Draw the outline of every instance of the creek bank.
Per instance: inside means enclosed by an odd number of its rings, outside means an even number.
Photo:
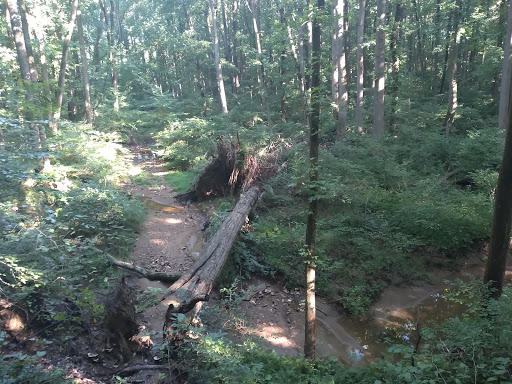
[[[353,319],[340,313],[321,298],[318,299],[317,328],[318,356],[334,357],[346,364],[359,364],[373,361],[389,348],[386,339],[408,343],[414,342],[410,326],[417,321],[419,312],[421,325],[426,325],[430,319],[437,320],[458,315],[463,308],[453,308],[437,294],[447,286],[443,281],[482,275],[485,264],[481,251],[470,253],[460,272],[437,270],[430,274],[432,284],[421,283],[415,286],[399,288],[391,287],[386,290],[379,301],[373,305],[367,316],[359,319]],[[203,227],[204,217],[200,211],[192,205],[184,209],[177,203],[171,190],[161,178],[166,173],[161,163],[149,159],[143,163],[145,171],[160,179],[152,186],[129,186],[130,194],[143,197],[149,209],[148,217],[141,230],[133,255],[133,261],[152,269],[172,273],[184,272],[193,264],[195,254],[199,253],[203,244]],[[236,341],[245,336],[261,338],[264,345],[275,350],[279,354],[302,356],[304,314],[302,310],[303,293],[300,288],[289,290],[272,281],[256,278],[244,282],[241,287],[247,292],[252,284],[254,292],[239,304],[240,317],[236,320],[223,321],[222,327],[231,331],[230,338]],[[132,278],[142,292],[149,288],[156,289],[156,305],[143,309],[140,315],[148,333],[153,333],[153,343],[161,343],[161,330],[167,307],[158,300],[163,298],[168,285],[139,278]],[[213,293],[208,304],[211,308],[225,305],[219,293]],[[152,372],[145,372],[143,381],[150,383],[156,374]],[[206,312],[201,315],[207,318]]]

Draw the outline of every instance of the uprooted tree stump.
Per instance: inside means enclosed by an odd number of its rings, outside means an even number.
[[[257,156],[255,154],[241,148],[239,140],[235,141],[231,139],[227,142],[220,138],[217,144],[217,155],[202,171],[190,191],[176,197],[179,200],[183,201],[196,200],[201,201],[209,198],[223,196],[232,196],[236,190],[246,190],[255,183],[269,178],[277,173],[279,169],[277,162],[281,146],[279,143],[274,143],[263,150],[261,155]]]
[[[247,191],[241,195],[239,200],[235,207],[228,217],[224,220],[220,227],[192,267],[179,278],[170,288],[171,295],[162,302],[168,306],[165,319],[164,329],[169,330],[173,321],[172,315],[178,313],[186,313],[193,309],[196,303],[207,300],[214,283],[221,272],[241,228],[245,223],[248,215],[260,196],[262,190],[259,185],[253,185]]]

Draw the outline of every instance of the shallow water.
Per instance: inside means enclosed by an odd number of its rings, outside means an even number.
[[[152,198],[144,196],[139,196],[139,198],[146,207],[153,210],[167,213],[171,214],[185,211],[187,209],[184,207],[178,207],[164,204],[156,202]]]

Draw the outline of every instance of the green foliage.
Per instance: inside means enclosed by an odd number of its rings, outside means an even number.
[[[76,327],[86,320],[97,321],[103,315],[103,306],[96,300],[96,292],[106,289],[114,272],[105,252],[124,258],[130,251],[135,238],[134,232],[145,217],[145,209],[139,200],[131,198],[113,186],[127,177],[129,170],[125,150],[112,140],[112,135],[106,135],[86,128],[80,130],[73,126],[62,126],[60,135],[53,137],[49,153],[53,168],[48,172],[39,172],[38,159],[40,152],[25,143],[27,131],[14,124],[3,132],[9,139],[4,148],[0,148],[0,162],[3,158],[0,179],[0,189],[5,200],[0,203],[0,241],[2,245],[0,252],[0,275],[2,290],[8,299],[26,309],[36,325],[53,329]],[[16,147],[24,147],[23,151],[14,151]]]
[[[20,353],[0,356],[0,382],[4,384],[61,384],[72,383],[72,379],[65,379],[65,374],[60,368],[46,369],[37,366],[37,365],[41,358],[45,355],[45,351],[38,351],[36,355],[30,356]]]
[[[174,191],[178,193],[184,193],[190,190],[197,178],[198,174],[191,170],[186,171],[173,171],[165,175],[165,179],[167,183],[171,186]]]
[[[487,306],[481,306],[482,298],[488,297],[486,289],[481,283],[475,280],[468,283],[458,282],[446,295],[447,299],[465,303],[467,309],[461,317],[447,320],[442,323],[426,326],[422,323],[422,334],[423,342],[414,355],[414,365],[410,365],[414,346],[406,344],[389,345],[387,356],[369,364],[351,367],[341,364],[334,360],[321,359],[311,363],[305,359],[278,355],[249,340],[237,345],[214,333],[206,334],[206,329],[201,330],[197,339],[186,348],[195,350],[196,354],[188,354],[187,366],[193,383],[380,383],[440,383],[451,382],[464,384],[487,382],[496,382],[507,383],[511,381],[510,372],[511,367],[509,338],[512,331],[512,326],[508,320],[511,314],[511,293],[508,288],[499,301],[490,301]]]
[[[79,189],[74,189],[63,199],[62,208],[56,208],[56,226],[63,236],[75,239],[86,238],[94,239],[108,250],[117,254],[122,254],[130,249],[134,232],[142,222],[145,217],[145,208],[139,199],[134,199],[121,192],[116,190],[103,189],[100,187],[89,186]]]

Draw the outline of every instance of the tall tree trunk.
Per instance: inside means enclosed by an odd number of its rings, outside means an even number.
[[[62,49],[62,56],[60,66],[58,82],[58,87],[56,95],[56,109],[53,118],[52,130],[55,134],[57,130],[57,124],[60,120],[63,97],[64,85],[66,73],[68,52],[69,52],[69,47],[74,27],[78,5],[78,0],[73,0],[71,9],[70,20],[67,26],[66,31],[66,35],[63,40]]]
[[[454,14],[454,13],[453,9],[450,13],[448,20],[447,31],[450,31],[446,34],[445,51],[445,55],[443,67],[443,71],[440,83],[439,92],[440,95],[444,92],[444,88],[446,80],[446,77],[448,69],[448,65],[450,49],[450,43],[452,35],[451,36],[452,26],[452,21]]]
[[[344,137],[347,129],[347,103],[348,97],[345,46],[344,13],[344,0],[336,0],[333,11],[334,13],[333,32],[332,43],[332,63],[333,67],[332,80],[332,92],[333,102],[336,106],[335,115],[337,118],[337,124],[336,135],[339,137]]]
[[[232,30],[232,34],[233,50],[232,48],[233,65],[235,66],[236,70],[233,77],[233,83],[232,85],[233,89],[233,93],[237,94],[240,87],[240,76],[241,70],[238,66],[238,62],[237,41],[236,36],[238,29],[237,13],[238,13],[239,0],[233,0],[233,8],[232,15],[233,13]]]
[[[114,32],[116,29],[114,21],[115,17],[114,13],[115,5],[113,0],[110,0],[110,10],[109,14],[110,20],[110,54],[109,54],[111,65],[111,71],[114,99],[113,108],[115,112],[119,111],[120,107],[118,85],[117,56],[115,49],[115,41]]]
[[[306,92],[307,90],[306,68],[305,61],[306,56],[304,44],[304,28],[303,23],[299,23],[297,30],[298,51],[298,55],[299,71],[301,80],[299,84],[300,86],[300,90],[303,100],[303,111],[307,125],[310,126],[310,115],[308,112],[308,106],[309,100]],[[303,1],[299,0],[297,14],[300,21],[303,17]]]
[[[14,38],[17,54],[18,62],[24,87],[26,87],[26,100],[28,104],[32,104],[34,101],[33,93],[31,87],[31,78],[30,67],[21,25],[20,19],[15,0],[7,0],[7,6],[10,14],[12,31]],[[39,144],[41,140],[39,132],[39,128],[33,121],[34,116],[31,107],[27,108],[24,108],[24,112],[25,118],[29,121],[30,129],[33,131],[35,143]]]
[[[27,19],[27,14],[26,5],[24,0],[18,0],[19,10],[20,11],[21,21],[26,50],[30,68],[31,80],[33,83],[37,83],[38,79],[38,75],[37,70],[35,63],[34,55],[31,42],[28,22]]]
[[[450,133],[450,129],[453,124],[455,119],[455,115],[458,105],[458,94],[456,74],[457,68],[457,62],[459,39],[459,35],[458,31],[460,16],[461,4],[461,0],[457,0],[455,8],[453,12],[453,29],[451,39],[451,44],[447,66],[448,84],[449,88],[448,95],[448,106],[447,113],[445,117],[445,137],[448,138]]]
[[[249,10],[252,15],[253,27],[255,35],[256,41],[256,45],[258,56],[262,63],[259,68],[259,71],[261,79],[261,86],[263,101],[263,103],[266,109],[267,118],[267,122],[270,133],[272,130],[272,122],[270,112],[270,107],[268,95],[268,91],[266,81],[265,67],[263,63],[262,52],[261,38],[260,25],[260,17],[259,0],[251,0],[251,4],[246,0],[246,4]]]
[[[504,46],[504,58],[502,66],[502,72],[499,105],[499,122],[498,126],[499,130],[504,132],[510,124],[509,120],[511,111],[511,100],[512,62],[512,6],[509,5],[507,31]]]
[[[318,212],[318,191],[316,186],[318,181],[319,135],[320,129],[320,121],[321,99],[320,94],[321,50],[321,16],[320,12],[324,6],[324,0],[317,0],[317,9],[314,11],[312,33],[312,91],[311,118],[309,151],[310,165],[309,175],[310,185],[312,195],[310,200],[308,212],[306,232],[306,302],[304,354],[310,360],[315,359],[315,345],[316,337],[315,333],[316,307],[315,301],[316,291],[315,285],[316,281],[316,257],[315,253],[316,237],[316,228]]]
[[[364,56],[363,54],[364,32],[366,0],[359,0],[359,15],[357,27],[357,61],[356,65],[357,71],[357,86],[356,109],[355,121],[357,132],[362,133],[364,129],[362,125],[364,94]]]
[[[221,103],[223,113],[227,115],[228,111],[227,103],[224,86],[221,63],[220,62],[220,50],[219,45],[217,24],[216,13],[216,5],[214,4],[214,0],[210,0],[210,8],[212,16],[213,29],[214,41],[214,48],[215,62],[217,82]]]
[[[345,58],[346,78],[347,100],[347,105],[349,100],[348,99],[350,96],[351,74],[351,36],[349,26],[349,0],[344,0],[344,46]]]
[[[385,84],[385,40],[386,6],[386,0],[377,0],[377,12],[376,35],[375,62],[375,78],[374,101],[374,108],[373,129],[375,137],[382,137],[384,133],[384,106]]]
[[[81,12],[79,10],[77,13],[77,21],[78,33],[80,48],[81,59],[82,67],[82,73],[84,88],[84,104],[86,120],[88,124],[92,124],[93,119],[92,116],[90,97],[90,88],[88,74],[88,70],[87,59],[83,34],[83,29],[81,16]]]
[[[420,64],[420,69],[422,77],[426,69],[426,61],[424,55],[423,43],[421,33],[421,22],[420,22],[418,5],[416,0],[411,0],[414,8],[414,18],[416,22],[417,47],[417,58]]]
[[[398,32],[402,17],[403,4],[399,2],[396,5],[395,16],[390,44],[390,49],[392,57],[391,92],[390,122],[389,127],[390,133],[393,134],[395,130],[396,122],[396,116],[398,101],[399,79],[399,73],[400,61],[398,49]]]
[[[438,46],[440,45],[440,41],[441,23],[440,24],[441,16],[441,0],[436,0],[436,10],[434,22],[435,33],[434,36],[434,55],[433,59],[434,63],[433,68],[434,68],[434,72],[432,88],[432,92],[436,92],[438,88],[439,80],[439,57]]]
[[[37,39],[39,43],[39,55],[41,66],[41,74],[44,87],[43,96],[48,121],[52,121],[53,116],[52,107],[51,92],[49,80],[48,65],[45,50],[45,36],[43,28],[37,28],[35,31]]]
[[[508,115],[504,152],[495,193],[495,202],[488,256],[484,278],[484,283],[490,283],[493,289],[492,298],[500,298],[502,291],[505,277],[506,263],[510,250],[510,242],[512,223],[512,179],[512,99],[509,92],[507,105],[500,103],[500,115],[502,107]],[[502,73],[502,79],[507,78],[510,83],[505,87],[511,90],[512,69],[511,65],[504,63],[510,59],[506,56],[504,59],[503,68],[507,68],[508,73]],[[508,51],[510,52],[512,42],[507,33],[507,39]],[[509,10],[508,30],[510,30],[512,22]]]

